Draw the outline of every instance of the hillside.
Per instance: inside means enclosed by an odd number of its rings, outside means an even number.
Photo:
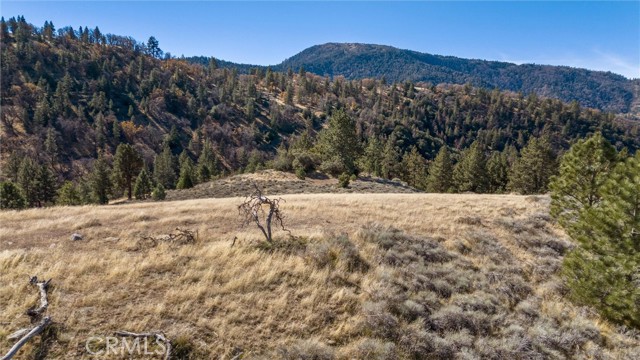
[[[461,58],[428,54],[381,45],[360,44],[329,43],[308,48],[277,65],[273,68],[284,72],[287,68],[298,69],[302,67],[308,71],[321,75],[343,76],[348,79],[377,78],[383,77],[389,82],[400,82],[409,81],[418,82],[463,84],[467,83],[484,88],[496,88],[529,94],[533,92],[541,96],[556,98],[566,102],[577,101],[583,106],[590,107],[612,112],[630,112],[640,97],[638,90],[638,80],[629,80],[622,76],[613,73],[568,67],[528,64],[517,65],[512,63]]]
[[[574,306],[564,299],[564,287],[556,272],[571,243],[549,222],[547,197],[485,195],[368,194],[321,194],[313,195],[284,195],[283,209],[287,225],[295,239],[288,239],[286,233],[276,231],[276,247],[262,245],[257,228],[238,228],[236,208],[242,198],[210,199],[95,207],[61,207],[0,213],[0,283],[10,285],[0,287],[0,348],[4,352],[12,342],[6,336],[29,323],[23,311],[37,300],[35,288],[28,284],[27,275],[53,279],[48,313],[57,325],[39,342],[31,342],[20,354],[46,354],[47,359],[87,358],[86,341],[91,336],[105,336],[117,331],[163,331],[173,342],[175,355],[183,359],[228,359],[241,354],[243,359],[275,358],[279,359],[514,358],[551,359],[574,358],[629,359],[640,357],[640,338],[637,332],[626,332],[602,320],[591,310]],[[157,245],[142,237],[169,234],[177,227],[199,231],[196,243],[159,241]],[[80,232],[85,239],[73,242],[68,239],[71,233]]]
[[[626,148],[633,154],[640,146],[640,122],[618,119],[616,115],[549,98],[464,85],[414,83],[409,81],[393,84],[377,79],[346,80],[342,77],[329,78],[303,71],[279,72],[257,67],[245,74],[212,60],[201,66],[181,59],[161,57],[157,41],[140,42],[129,37],[102,33],[97,29],[63,27],[54,32],[50,23],[38,28],[21,17],[8,19],[0,28],[1,63],[0,182],[10,181],[18,185],[30,207],[55,203],[64,184],[74,198],[62,204],[82,204],[120,197],[124,190],[121,180],[99,198],[95,186],[96,169],[104,167],[100,177],[114,179],[117,148],[131,148],[137,159],[134,178],[145,168],[149,177],[167,189],[175,189],[183,173],[189,174],[191,185],[230,175],[271,168],[291,172],[322,172],[337,176],[345,171],[321,146],[322,134],[335,114],[344,114],[350,125],[348,144],[353,144],[351,173],[367,173],[389,180],[398,179],[418,188],[425,188],[424,178],[430,165],[443,148],[450,152],[453,165],[459,164],[474,142],[481,153],[479,157],[497,162],[494,187],[477,192],[505,192],[511,167],[516,163],[526,145],[541,137],[549,142],[549,166],[574,142],[598,131],[618,149]],[[43,188],[33,182],[47,184],[45,191],[34,191]],[[421,171],[408,171],[413,166]]]
[[[265,170],[250,174],[242,174],[215,180],[197,185],[190,189],[168,191],[167,200],[183,200],[205,198],[241,197],[252,192],[256,186],[271,195],[296,194],[339,193],[414,193],[420,191],[401,182],[372,177],[361,177],[350,182],[347,188],[338,187],[338,180],[319,173],[313,174],[304,180],[297,178],[294,174],[270,170]]]

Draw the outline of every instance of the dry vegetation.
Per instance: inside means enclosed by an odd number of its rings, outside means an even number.
[[[36,341],[20,350],[25,359],[39,352],[56,359],[90,358],[83,347],[91,335],[107,335],[119,330],[139,332],[162,330],[173,340],[176,356],[195,359],[229,359],[241,354],[242,358],[335,359],[457,358],[461,359],[640,358],[639,334],[614,327],[586,308],[575,307],[563,299],[564,288],[556,273],[564,253],[572,246],[549,221],[547,197],[408,194],[311,194],[283,196],[282,209],[294,239],[279,231],[272,246],[261,242],[262,235],[256,228],[239,228],[236,208],[242,198],[194,200],[95,207],[61,207],[0,213],[0,353],[10,348],[9,333],[28,325],[24,315],[25,303],[38,301],[26,278],[29,274],[52,279],[49,313],[56,322],[43,343]],[[167,241],[147,242],[144,237],[173,233],[177,227],[198,231],[196,243]],[[68,239],[72,232],[82,233],[84,240],[72,242]]]
[[[191,189],[167,191],[167,200],[180,200],[200,198],[221,198],[241,196],[245,196],[253,191],[255,183],[267,193],[272,195],[291,194],[333,193],[415,193],[417,190],[398,180],[394,181],[373,177],[361,177],[354,181],[346,188],[338,187],[338,180],[319,173],[314,173],[309,177],[303,180],[297,178],[294,174],[272,170],[265,170],[254,173],[244,174],[228,177],[197,185]]]

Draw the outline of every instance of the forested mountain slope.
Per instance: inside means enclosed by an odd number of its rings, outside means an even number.
[[[408,81],[392,85],[373,79],[349,80],[339,76],[332,79],[303,71],[274,72],[270,69],[254,68],[244,75],[230,68],[220,68],[214,60],[205,66],[176,59],[163,59],[156,39],[141,44],[132,38],[101,33],[98,28],[56,29],[48,22],[41,29],[19,17],[2,22],[2,87],[2,175],[4,179],[16,179],[20,160],[25,157],[50,167],[59,180],[82,178],[90,171],[99,153],[110,163],[117,146],[124,143],[133,145],[151,171],[156,156],[166,149],[176,158],[197,160],[206,152],[212,174],[246,171],[272,166],[275,152],[295,143],[313,152],[317,132],[325,126],[325,119],[340,108],[355,122],[355,142],[363,148],[375,140],[379,147],[378,155],[391,167],[384,172],[386,177],[404,177],[399,161],[414,148],[424,161],[432,161],[443,146],[449,147],[454,156],[478,140],[488,152],[508,150],[517,153],[533,137],[547,137],[556,152],[567,149],[572,141],[599,130],[618,148],[626,147],[633,152],[640,146],[638,127],[632,122],[619,125],[613,115],[552,99],[461,85],[420,86]]]

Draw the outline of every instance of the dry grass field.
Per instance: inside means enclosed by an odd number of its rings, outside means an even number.
[[[276,243],[267,247],[254,227],[239,228],[237,209],[243,198],[228,198],[139,203],[105,206],[59,207],[0,213],[0,354],[14,343],[6,338],[16,330],[30,325],[25,310],[38,302],[36,289],[27,283],[30,275],[53,279],[48,312],[56,323],[42,337],[21,349],[18,359],[94,359],[84,347],[91,336],[105,336],[117,331],[163,331],[173,342],[176,359],[524,359],[640,359],[640,338],[637,332],[626,331],[601,320],[592,310],[571,305],[563,296],[565,290],[557,273],[564,253],[573,246],[548,218],[548,198],[502,195],[371,194],[300,194],[282,196],[286,223],[293,237],[281,231],[275,233]],[[198,232],[196,243],[148,242],[142,237],[167,235],[179,227]],[[73,232],[81,233],[83,240],[70,241]]]

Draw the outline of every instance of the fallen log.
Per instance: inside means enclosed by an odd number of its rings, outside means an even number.
[[[32,324],[39,322],[38,324],[31,328],[21,329],[8,336],[9,340],[20,338],[11,348],[7,354],[3,356],[0,360],[9,360],[32,338],[42,332],[52,321],[51,317],[47,316],[41,319],[49,304],[48,301],[47,292],[51,279],[47,281],[38,281],[37,276],[29,277],[29,283],[38,287],[40,295],[40,306],[36,308],[31,308],[27,310],[26,314],[30,316]]]
[[[37,335],[44,330],[44,328],[48,326],[51,322],[51,317],[48,316],[43,318],[43,319],[38,325],[34,327],[15,344],[14,345],[5,356],[3,356],[0,360],[7,360],[12,359],[14,355],[18,352],[19,349],[23,346],[33,337]]]
[[[51,279],[47,281],[38,281],[37,276],[30,277],[29,283],[39,287],[40,297],[40,306],[37,308],[32,308],[27,310],[27,314],[32,318],[32,322],[38,321],[40,317],[48,307],[49,303],[48,302],[47,292]]]

